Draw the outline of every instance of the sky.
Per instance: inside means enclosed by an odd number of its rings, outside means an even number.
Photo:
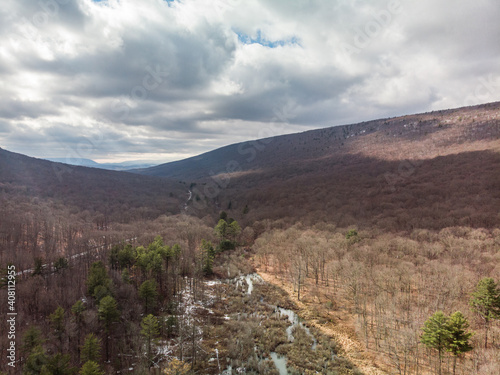
[[[49,0],[3,0],[0,14],[0,148],[42,158],[91,159],[102,162],[133,160],[165,162],[187,158],[228,144],[271,136],[394,116],[458,107],[500,100],[500,7],[497,0],[350,0]]]

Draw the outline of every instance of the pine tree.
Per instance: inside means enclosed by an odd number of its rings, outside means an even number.
[[[105,296],[101,301],[99,305],[98,312],[99,319],[103,322],[105,333],[105,340],[106,360],[109,361],[109,336],[111,331],[111,327],[114,322],[117,321],[120,315],[119,314],[116,301],[112,296]]]
[[[97,262],[94,262],[91,266],[88,277],[86,283],[87,287],[87,291],[90,296],[94,296],[95,291],[96,287],[101,286],[110,289],[111,282],[109,278],[104,264],[101,260]]]
[[[229,225],[228,224],[225,219],[220,219],[218,223],[214,229],[214,234],[219,238],[220,242],[222,242],[227,239],[227,234]]]
[[[98,362],[100,358],[100,353],[101,349],[100,344],[100,340],[92,332],[86,336],[83,346],[82,344],[80,355],[81,361],[83,363],[90,361]]]
[[[442,311],[439,311],[434,314],[424,323],[423,332],[421,336],[421,342],[426,346],[430,348],[434,349],[438,351],[439,361],[439,375],[441,375],[441,370],[442,354],[446,349],[451,336],[448,327],[448,319]]]
[[[33,348],[31,352],[26,361],[24,368],[23,374],[30,375],[40,375],[44,367],[45,369],[48,362],[47,356],[44,350],[41,345],[37,345],[37,346]]]
[[[35,347],[41,346],[44,341],[42,335],[42,333],[40,329],[34,326],[30,326],[27,330],[23,336],[22,344],[21,348],[25,356],[29,356]]]
[[[77,337],[78,355],[80,352],[80,347],[79,347],[81,339],[81,332],[83,324],[83,314],[86,308],[84,304],[81,300],[79,300],[71,307],[71,312],[74,318],[75,324],[76,322],[77,332]]]
[[[56,353],[54,356],[50,357],[46,366],[47,373],[53,375],[70,375],[74,374],[75,370],[71,365],[71,359],[69,354]]]
[[[62,352],[63,341],[63,337],[65,332],[65,324],[64,320],[65,310],[60,306],[58,306],[54,313],[50,314],[49,318],[53,331],[59,342],[59,352]]]
[[[33,268],[32,276],[42,275],[43,271],[43,262],[42,258],[38,257],[37,256],[34,260],[34,270]]]
[[[205,275],[211,275],[213,271],[212,267],[215,256],[215,251],[213,246],[211,242],[203,239],[201,244],[202,258],[202,263],[203,271]]]
[[[473,292],[469,303],[473,311],[477,313],[485,322],[485,348],[487,348],[489,326],[491,320],[498,319],[500,318],[500,290],[493,278],[485,278],[480,280],[474,292]]]
[[[139,296],[144,302],[145,313],[147,314],[155,308],[156,304],[158,295],[156,282],[153,280],[145,280],[139,288]]]
[[[87,361],[82,367],[79,373],[81,375],[104,375],[104,371],[102,371],[97,363],[93,361]]]
[[[54,263],[54,267],[56,272],[58,272],[64,269],[68,268],[68,260],[64,257],[59,257]]]
[[[241,232],[241,228],[237,221],[234,221],[229,224],[228,232],[228,236],[230,237],[232,242],[236,245],[236,240],[237,238]]]
[[[143,318],[141,325],[141,334],[145,337],[147,344],[147,354],[148,366],[150,367],[152,363],[152,356],[151,345],[153,341],[159,334],[159,326],[157,317],[150,314]]]
[[[469,340],[473,334],[467,331],[469,324],[466,318],[463,316],[461,312],[458,311],[452,314],[451,314],[448,320],[447,327],[450,334],[449,341],[447,345],[446,350],[451,353],[454,357],[453,368],[453,374],[455,374],[456,368],[456,363],[457,357],[461,356],[462,354],[472,350],[473,348],[469,342]]]

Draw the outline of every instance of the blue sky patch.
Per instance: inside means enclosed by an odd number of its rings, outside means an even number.
[[[252,37],[246,34],[237,31],[233,31],[238,35],[238,40],[244,44],[259,44],[263,46],[271,48],[275,48],[280,46],[291,45],[300,45],[298,39],[294,36],[288,39],[284,40],[278,40],[272,41],[265,38],[262,34],[261,30],[257,30],[257,34],[256,37]]]

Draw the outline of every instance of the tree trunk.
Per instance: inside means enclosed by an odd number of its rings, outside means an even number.
[[[485,349],[487,349],[488,337],[489,324],[489,320],[485,320]]]
[[[106,362],[109,362],[109,334],[110,333],[106,332],[105,339],[105,346],[106,358]]]
[[[438,367],[438,374],[441,375],[442,375],[441,368],[442,356],[442,352],[440,348],[438,358],[439,362]]]

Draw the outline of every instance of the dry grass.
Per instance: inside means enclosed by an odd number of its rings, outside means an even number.
[[[256,267],[259,274],[266,282],[281,288],[288,294],[288,298],[294,302],[299,308],[299,315],[307,321],[307,324],[318,329],[324,334],[334,339],[340,349],[339,354],[350,361],[365,374],[370,375],[390,374],[386,364],[380,361],[377,361],[371,353],[367,351],[361,341],[356,336],[354,325],[354,318],[345,310],[336,309],[327,311],[324,306],[328,299],[326,297],[328,290],[324,289],[319,298],[311,296],[311,294],[305,293],[301,301],[298,300],[292,286],[286,281],[266,272],[261,267]]]

